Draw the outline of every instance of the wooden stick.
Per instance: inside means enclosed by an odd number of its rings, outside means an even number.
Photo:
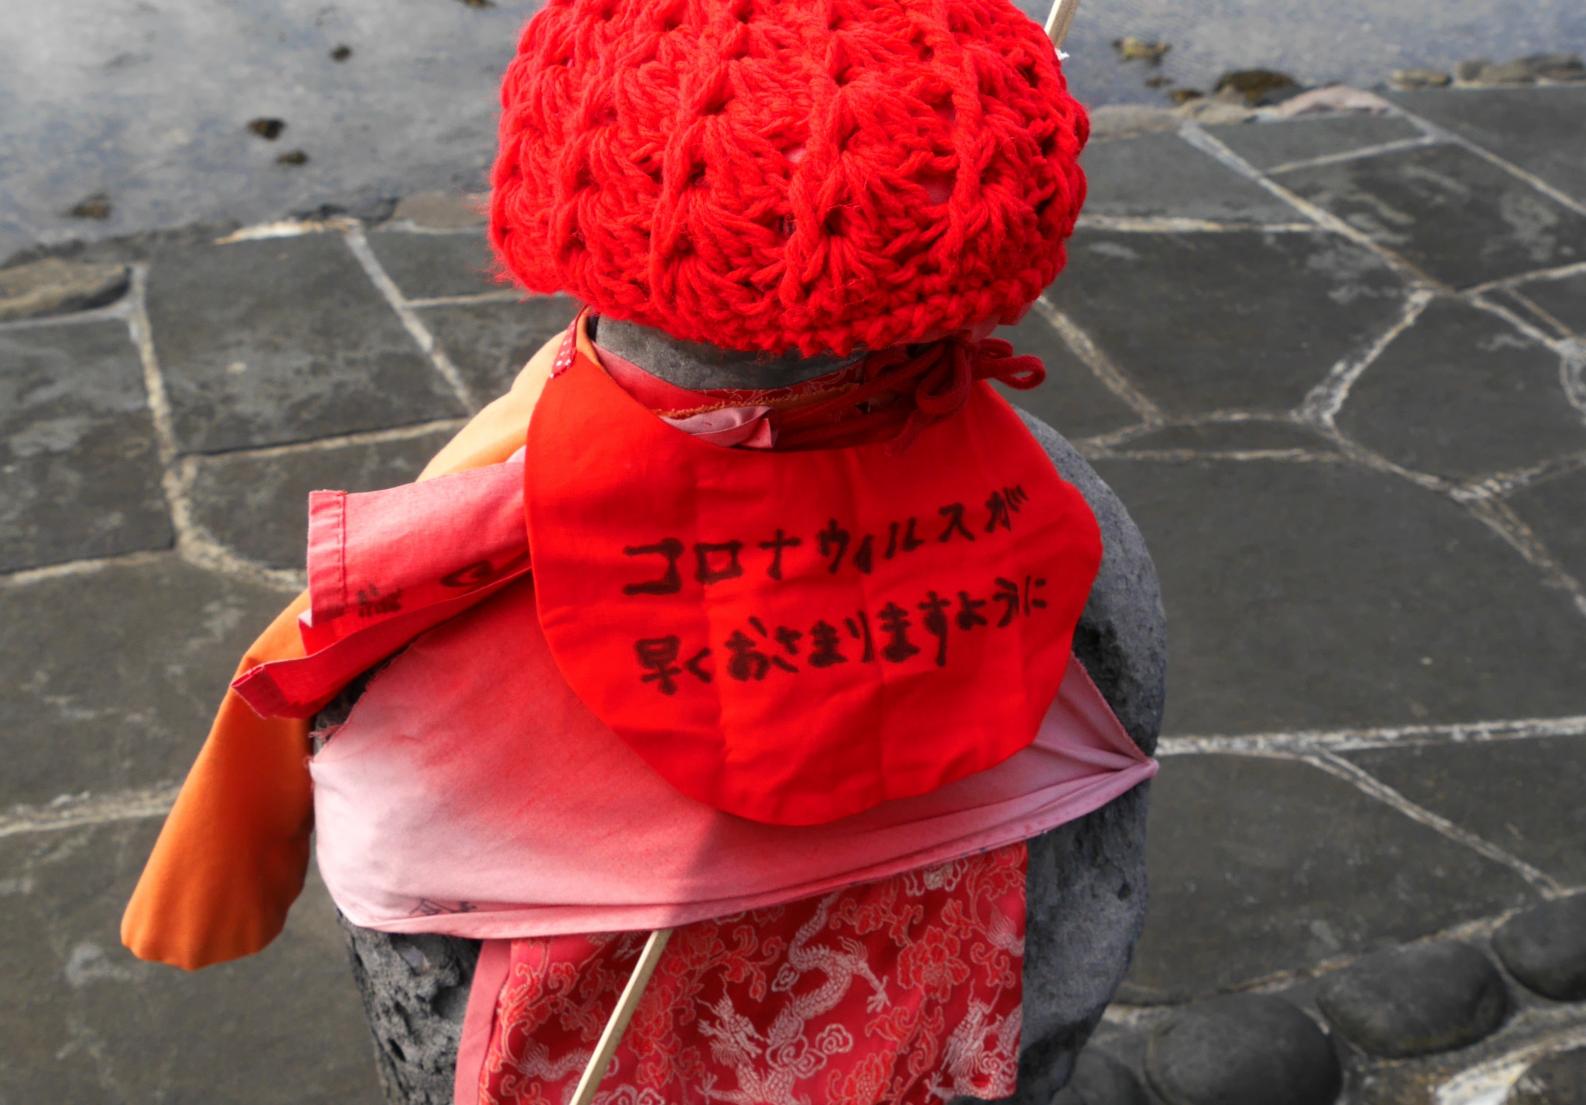
[[[571,1100],[571,1105],[590,1105],[603,1078],[607,1066],[619,1046],[674,929],[657,929],[651,933],[629,979],[585,1069]]]
[[[1067,35],[1079,5],[1079,0],[1055,0],[1044,27],[1055,49],[1060,48]]]

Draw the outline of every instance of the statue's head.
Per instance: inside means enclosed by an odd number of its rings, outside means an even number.
[[[1044,32],[1008,0],[552,0],[527,26],[503,83],[499,154],[493,177],[490,235],[503,273],[533,292],[569,292],[602,314],[728,349],[844,355],[1014,322],[1057,275],[1086,190],[1078,159],[1089,130],[1085,112],[1068,94],[1057,56]]]

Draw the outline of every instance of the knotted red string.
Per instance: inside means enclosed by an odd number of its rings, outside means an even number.
[[[891,447],[902,451],[925,426],[951,416],[965,404],[976,381],[995,379],[1017,390],[1030,390],[1044,381],[1046,372],[1038,357],[1015,354],[1010,343],[993,337],[976,341],[963,334],[928,344],[897,347],[872,354],[864,361],[859,385],[819,402],[772,413],[778,448],[811,448],[854,439],[882,439],[897,431]]]

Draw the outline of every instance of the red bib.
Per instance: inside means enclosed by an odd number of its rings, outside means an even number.
[[[710,444],[664,423],[632,399],[580,350],[544,390],[526,437],[526,510],[538,614],[555,662],[580,700],[666,780],[691,797],[747,819],[782,824],[824,823],[988,769],[1031,743],[1070,662],[1071,638],[1101,560],[1100,533],[1090,510],[1011,409],[987,384],[977,382],[962,410],[921,430],[901,451],[884,442],[802,451],[737,450]]]

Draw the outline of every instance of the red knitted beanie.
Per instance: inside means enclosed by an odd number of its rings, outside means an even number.
[[[552,0],[528,23],[504,80],[499,154],[493,178],[490,236],[502,267],[530,291],[570,293],[603,314],[729,349],[839,354],[920,341],[984,323],[1014,322],[1057,274],[1086,190],[1077,158],[1088,134],[1087,116],[1069,95],[1054,50],[1040,27],[1005,0]]]

